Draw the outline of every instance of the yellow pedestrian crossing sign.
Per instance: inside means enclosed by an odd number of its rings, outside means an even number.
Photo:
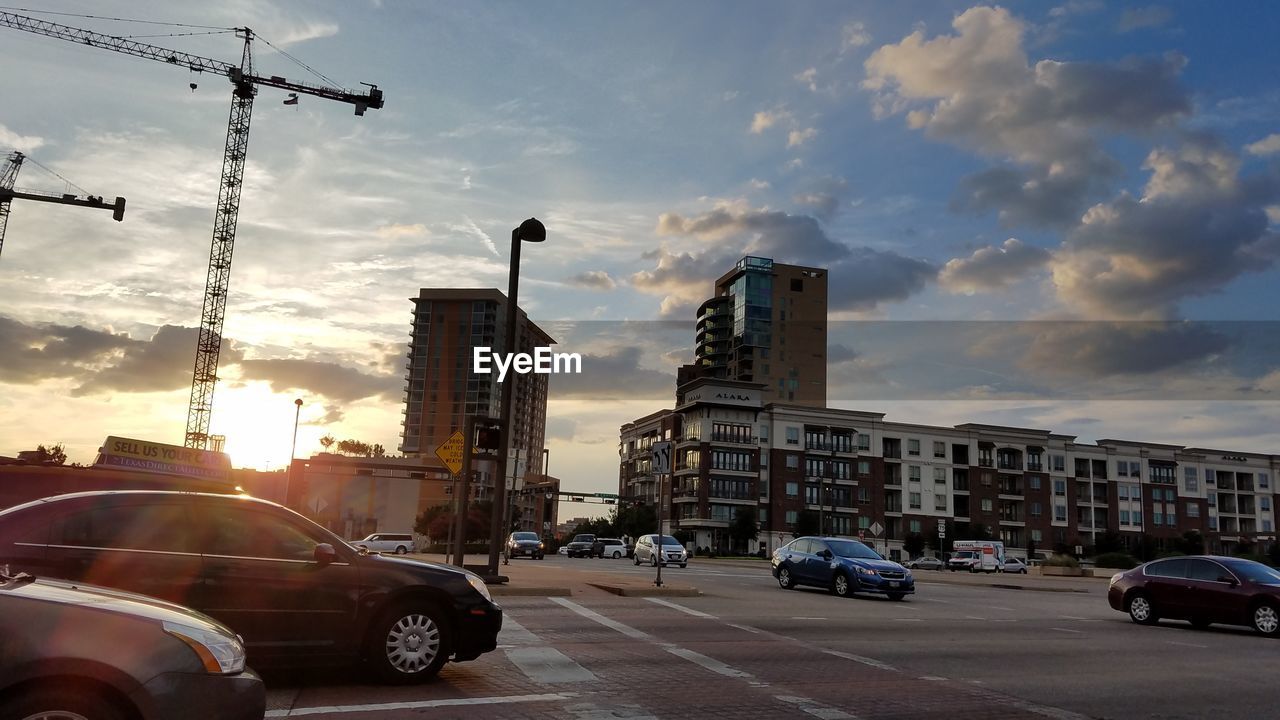
[[[437,447],[435,454],[449,469],[454,474],[459,473],[463,465],[465,442],[463,432],[456,431],[443,443]]]

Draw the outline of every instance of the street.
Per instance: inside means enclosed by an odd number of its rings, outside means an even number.
[[[698,587],[701,597],[620,597],[587,585],[612,579],[644,588],[655,572],[627,561],[548,558],[543,561],[516,561],[505,567],[513,586],[570,588],[572,596],[498,596],[507,615],[498,650],[473,662],[447,665],[436,682],[414,687],[375,687],[349,671],[268,677],[268,717],[581,718],[775,717],[860,718],[1195,718],[1221,715],[1225,696],[1233,716],[1264,717],[1273,711],[1274,691],[1262,677],[1277,651],[1274,642],[1237,627],[1195,631],[1183,622],[1141,628],[1105,604],[1106,580],[1059,580],[1036,577],[969,577],[920,570],[917,594],[902,602],[863,597],[844,600],[815,589],[779,590],[763,562],[694,560],[688,569],[665,568],[665,583]],[[1024,586],[1022,590],[991,587],[992,583]],[[1048,587],[1075,592],[1040,592]]]

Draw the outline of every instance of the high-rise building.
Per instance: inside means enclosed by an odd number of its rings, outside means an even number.
[[[501,394],[497,373],[474,373],[474,348],[486,347],[499,354],[506,351],[506,296],[495,289],[467,288],[423,288],[414,302],[413,323],[408,356],[401,452],[410,457],[433,457],[436,448],[455,432],[464,430],[467,417],[499,417]],[[523,466],[534,472],[540,471],[545,429],[548,376],[544,374],[518,374],[511,370],[506,381],[514,381],[514,431],[509,445],[521,462],[508,464],[508,473],[518,477]],[[519,310],[518,319],[520,326],[518,352],[533,354],[536,348],[554,345],[554,340]]]
[[[816,407],[826,406],[827,352],[827,273],[824,269],[781,264],[767,258],[746,256],[716,282],[715,296],[703,303],[697,313],[695,363],[680,368],[678,386],[697,378],[710,378],[764,384],[764,402],[784,402]]]

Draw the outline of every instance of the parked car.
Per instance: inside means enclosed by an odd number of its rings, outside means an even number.
[[[567,545],[567,554],[569,558],[585,557],[589,558],[591,555],[591,550],[596,538],[594,534],[579,534],[574,536],[573,540]]]
[[[621,539],[613,538],[597,538],[593,544],[591,553],[593,557],[618,559],[627,555],[627,550],[626,545]]]
[[[1254,561],[1220,556],[1191,556],[1155,560],[1111,577],[1107,600],[1113,609],[1126,612],[1135,623],[1146,625],[1155,624],[1161,619],[1187,620],[1195,627],[1202,628],[1214,623],[1251,626],[1259,633],[1272,637],[1280,636],[1280,571]]]
[[[408,533],[373,533],[362,540],[351,543],[354,547],[380,552],[390,552],[403,555],[414,549],[412,534]]]
[[[1023,561],[1017,558],[1007,557],[1005,560],[1003,567],[1003,572],[1008,573],[1013,573],[1028,574],[1028,565]]]
[[[664,565],[677,564],[682,568],[686,568],[688,563],[688,552],[680,542],[673,537],[666,535],[651,534],[642,536],[637,540],[633,555],[633,565],[639,565],[643,562],[656,566],[660,563]]]
[[[140,595],[53,580],[38,579],[29,574],[5,574],[0,567],[0,712],[2,718],[122,720],[262,720],[265,710],[265,689],[259,677],[245,665],[245,650],[237,636],[226,627],[195,611]]]
[[[277,504],[244,496],[162,491],[96,491],[47,498],[0,511],[0,563],[39,575],[112,587],[190,606],[217,618],[244,638],[253,667],[363,663],[386,683],[420,682],[434,676],[447,660],[468,661],[494,649],[503,614],[479,576],[460,569],[355,549],[321,526]]]
[[[801,537],[774,551],[771,560],[772,573],[782,589],[793,589],[802,584],[829,589],[836,596],[848,597],[858,593],[882,594],[893,600],[902,600],[906,595],[914,593],[914,579],[910,570],[897,563],[884,559],[870,547],[860,541],[831,537]]]
[[[906,565],[907,568],[914,569],[941,570],[945,568],[945,564],[939,559],[935,557],[921,557],[910,561]]]
[[[507,560],[514,557],[529,557],[536,560],[545,558],[544,543],[535,532],[519,531],[511,534],[508,539],[505,548],[505,556]]]
[[[568,545],[562,545],[558,550],[557,554],[562,555],[568,555]]]

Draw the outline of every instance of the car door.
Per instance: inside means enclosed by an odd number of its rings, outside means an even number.
[[[828,586],[832,580],[831,558],[833,556],[829,547],[826,543],[820,540],[810,540],[810,552],[805,559],[806,573],[811,583],[824,587]]]
[[[1183,618],[1188,611],[1189,599],[1189,582],[1186,576],[1187,560],[1183,558],[1171,558],[1150,563],[1144,568],[1145,582],[1145,590],[1160,616]]]
[[[336,547],[338,561],[321,565],[315,558],[315,547],[322,542],[332,544],[332,540],[280,508],[246,501],[213,499],[197,505],[196,512],[203,553],[202,596],[198,608],[228,625],[244,637],[251,660],[304,655],[350,655],[359,649],[354,633],[360,588],[358,569],[348,548]]]
[[[1238,591],[1239,582],[1231,572],[1220,564],[1211,560],[1190,557],[1187,561],[1188,590],[1187,599],[1188,611],[1192,616],[1214,622],[1237,622],[1239,617],[1246,616],[1248,595]],[[1227,581],[1222,578],[1232,578],[1235,582]]]
[[[812,569],[808,564],[811,554],[812,543],[809,539],[802,538],[794,541],[788,547],[786,558],[791,567],[791,572],[794,582],[808,584],[813,582],[811,578]]]
[[[185,605],[191,605],[199,593],[201,558],[196,548],[189,502],[181,495],[135,496],[127,495],[95,499],[93,504],[71,504],[52,520],[46,557],[51,575],[73,581],[134,592]]]

